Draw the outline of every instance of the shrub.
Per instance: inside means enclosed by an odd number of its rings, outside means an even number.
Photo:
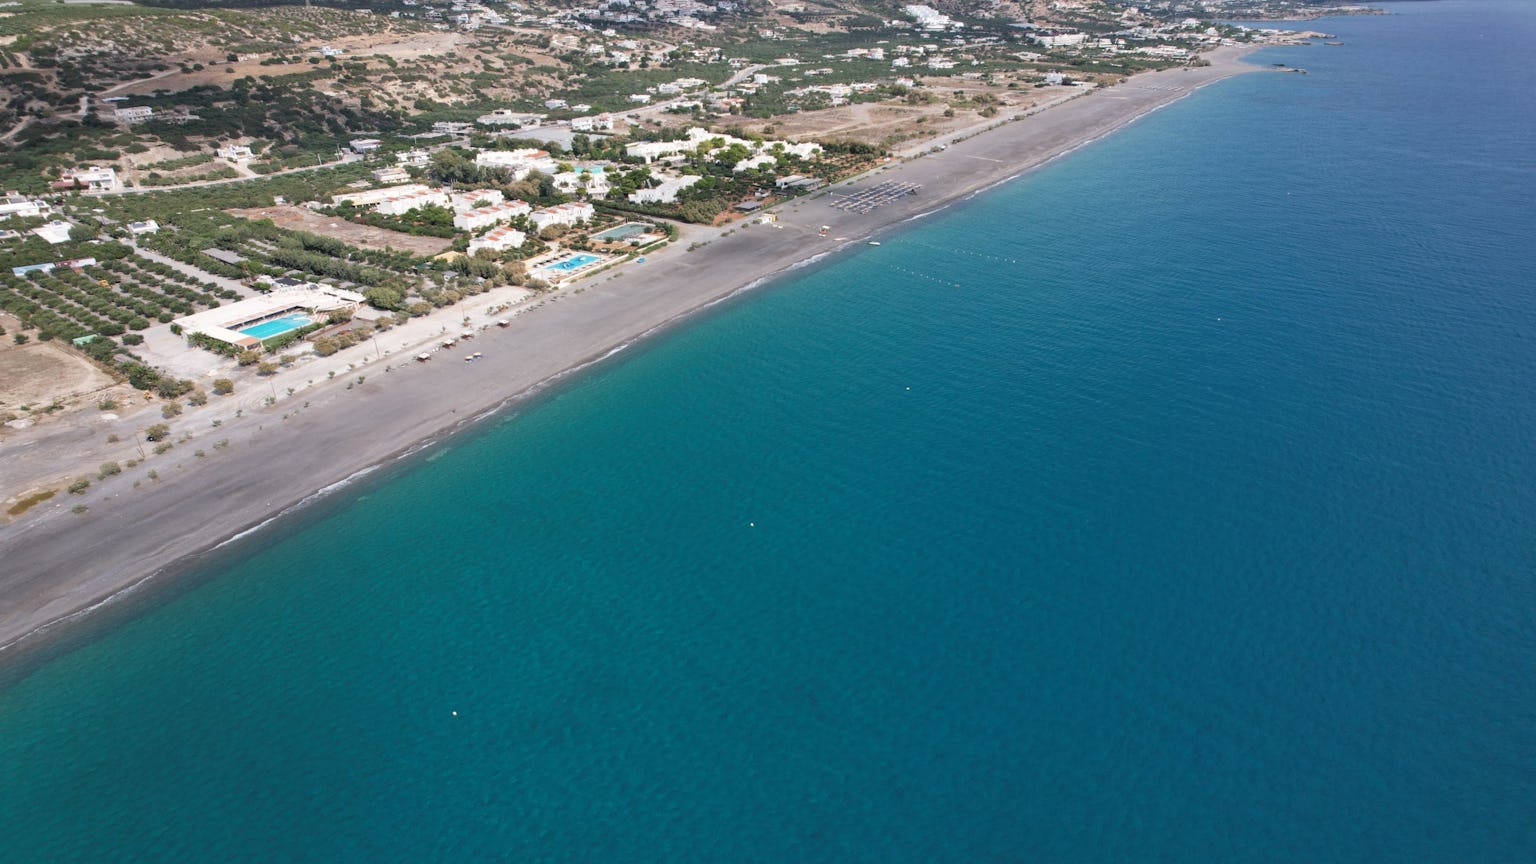
[[[167,402],[162,407],[161,413],[163,419],[170,419],[180,415],[182,411],[180,404],[175,402]]]
[[[188,404],[195,407],[199,407],[205,405],[208,400],[207,394],[201,390],[194,390],[187,399]]]
[[[170,434],[170,430],[168,424],[160,423],[151,426],[144,430],[145,440],[153,442],[160,441]]]
[[[118,475],[122,472],[122,467],[116,461],[109,461],[100,466],[98,474],[98,479],[105,479],[106,477]]]
[[[79,477],[67,487],[67,491],[71,494],[83,494],[87,488],[91,485],[89,479],[85,477]]]
[[[216,395],[227,395],[235,391],[234,384],[230,379],[224,378],[214,380],[212,387],[213,391]]]

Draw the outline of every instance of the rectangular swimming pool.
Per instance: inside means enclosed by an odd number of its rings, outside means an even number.
[[[567,273],[601,260],[600,256],[584,253],[577,253],[558,262],[544,265],[538,269],[543,269]]]
[[[245,328],[238,332],[262,340],[311,324],[310,318],[306,315],[295,313]]]

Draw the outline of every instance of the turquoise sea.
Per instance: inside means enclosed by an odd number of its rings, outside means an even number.
[[[913,861],[1528,862],[1536,860],[1536,70],[1536,2],[1451,0],[1391,6],[1394,15],[1324,20],[1346,45],[1272,49],[1253,59],[1307,67],[1309,75],[1255,74],[1219,83],[1039,171],[728,305],[238,547],[187,585],[0,689],[0,861]]]

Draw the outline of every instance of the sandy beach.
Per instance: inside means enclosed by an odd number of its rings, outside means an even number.
[[[0,531],[0,659],[90,619],[88,613],[150,579],[171,579],[208,551],[241,534],[259,543],[263,532],[251,530],[300,510],[318,494],[463,427],[745,289],[760,285],[798,265],[874,237],[893,226],[1037,167],[1217,80],[1258,67],[1239,61],[1251,49],[1233,47],[1208,54],[1209,67],[1148,73],[1020,118],[997,118],[988,130],[945,135],[945,149],[891,164],[821,195],[774,207],[779,224],[696,230],[646,260],[583,279],[516,316],[507,328],[485,327],[468,349],[483,353],[475,363],[463,363],[458,350],[427,363],[409,362],[407,348],[287,398],[273,389],[273,405],[262,404],[135,470],[158,468],[158,478],[131,489],[125,478],[95,485],[86,496],[59,496]],[[887,182],[918,184],[922,190],[862,214],[830,207],[837,194]],[[458,313],[444,309],[426,322],[457,329]],[[228,445],[197,459],[192,450],[224,438]],[[69,511],[78,502],[90,506],[84,515]],[[476,328],[489,323],[483,312],[473,317]],[[28,458],[7,448],[6,459]]]

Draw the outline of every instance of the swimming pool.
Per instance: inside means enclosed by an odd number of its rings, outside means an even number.
[[[306,315],[295,313],[245,328],[238,332],[262,340],[311,324],[310,318]]]
[[[544,265],[539,269],[543,269],[567,273],[576,270],[601,260],[600,256],[584,253],[577,253],[558,262]]]

